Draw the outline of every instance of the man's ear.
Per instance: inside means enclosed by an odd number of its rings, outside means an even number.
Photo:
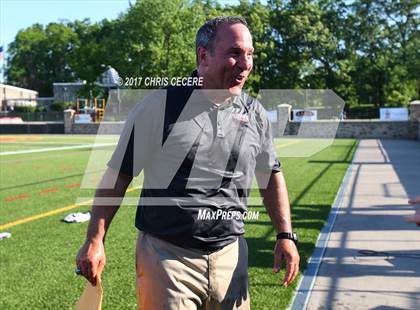
[[[203,47],[199,47],[197,50],[198,60],[198,64],[202,66],[207,66],[208,64],[208,60],[209,54],[208,50]]]

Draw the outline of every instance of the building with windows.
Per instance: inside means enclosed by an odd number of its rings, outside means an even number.
[[[38,93],[37,91],[32,90],[4,84],[0,84],[0,105],[1,111],[6,111],[11,109],[13,110],[15,106],[36,106],[37,103]]]

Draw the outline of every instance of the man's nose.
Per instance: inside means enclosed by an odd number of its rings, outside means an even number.
[[[249,56],[245,54],[240,57],[237,62],[238,67],[243,71],[247,70],[248,71],[252,69],[253,61],[252,56]]]

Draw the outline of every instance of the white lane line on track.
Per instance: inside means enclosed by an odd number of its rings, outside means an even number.
[[[17,151],[1,152],[0,155],[1,156],[13,155],[24,154],[36,153],[54,151],[71,150],[75,149],[94,148],[100,147],[111,146],[116,145],[116,143],[100,143],[96,144],[92,144],[78,145],[73,146],[57,147],[38,149],[25,150]]]

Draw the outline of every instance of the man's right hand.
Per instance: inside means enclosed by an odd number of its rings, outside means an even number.
[[[76,258],[76,266],[80,269],[81,273],[80,274],[86,278],[93,286],[96,286],[97,280],[101,275],[105,265],[106,259],[103,241],[93,241],[87,240],[84,244],[80,249]]]
[[[105,172],[97,189],[95,194],[95,198],[92,207],[90,220],[86,236],[86,240],[84,244],[81,248],[76,258],[76,263],[80,270],[80,274],[86,278],[94,287],[104,268],[106,259],[103,240],[104,240],[107,230],[114,216],[118,210],[128,187],[133,177],[119,173],[118,171],[108,167]],[[101,201],[109,201],[106,205],[101,204]],[[110,200],[116,203],[109,206]]]

